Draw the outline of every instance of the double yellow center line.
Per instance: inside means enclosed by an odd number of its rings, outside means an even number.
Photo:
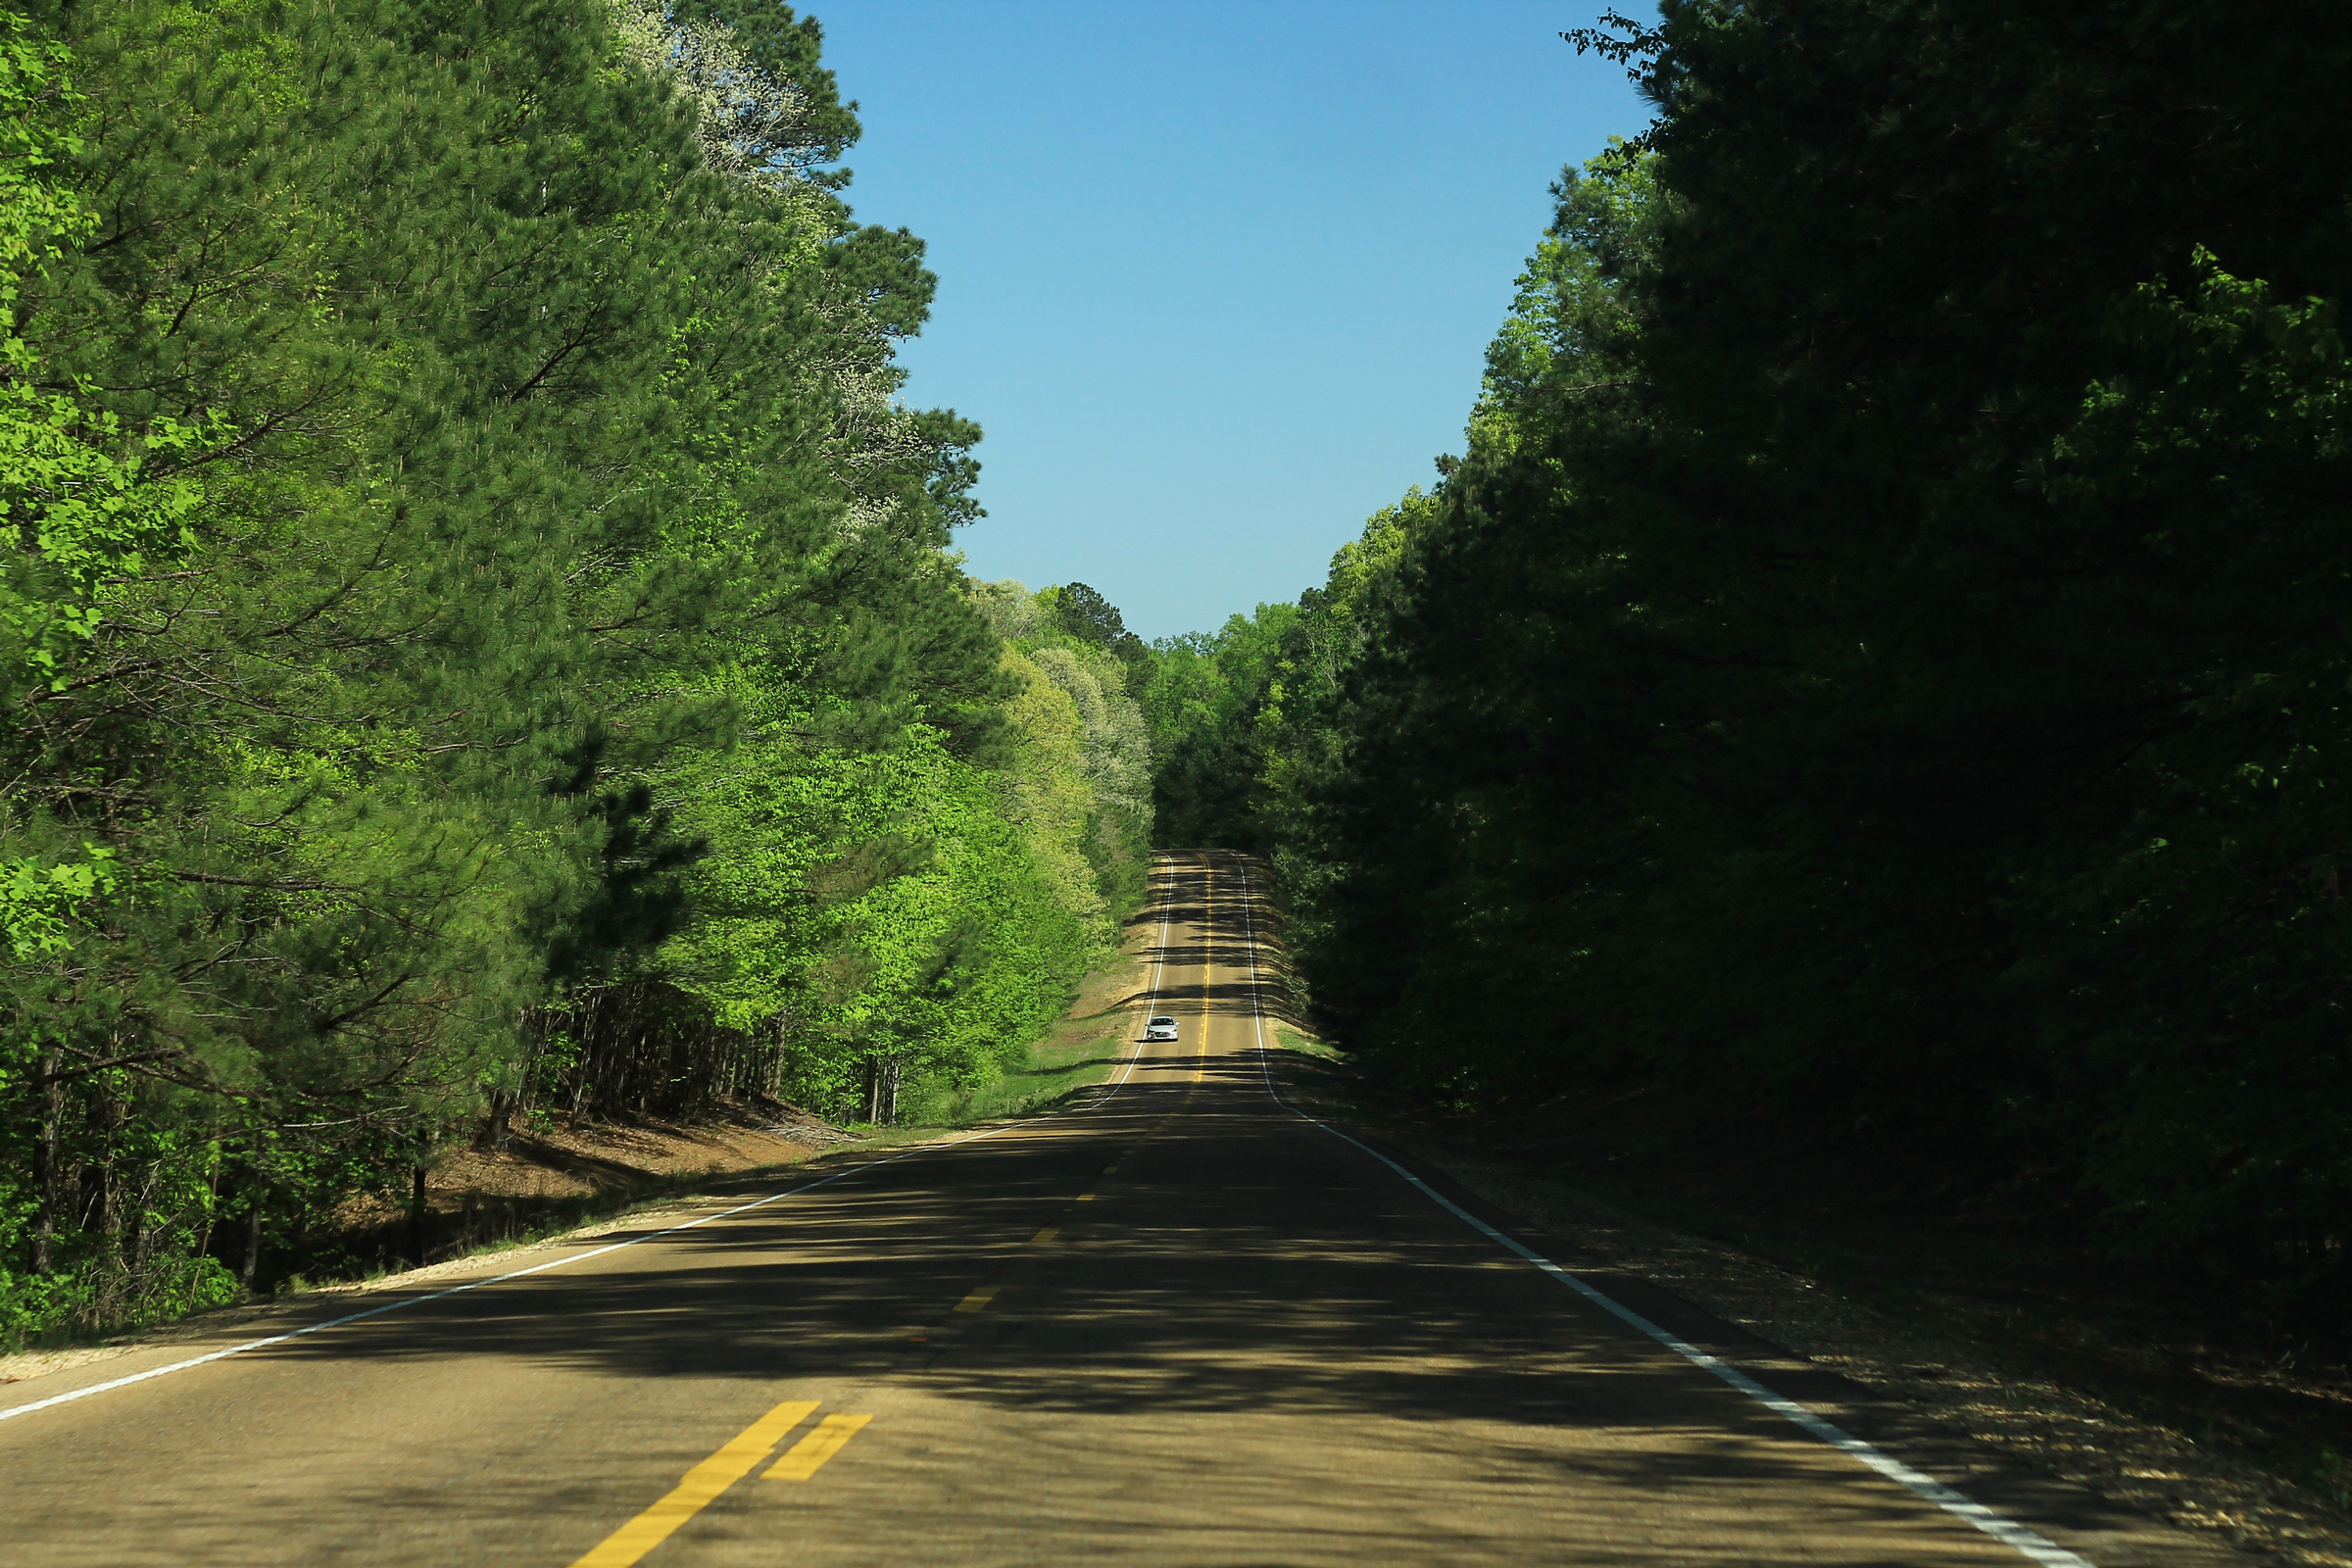
[[[779,1403],[694,1468],[673,1489],[569,1566],[573,1568],[632,1568],[648,1553],[767,1458],[781,1440],[818,1407],[818,1400],[794,1399]],[[768,1467],[763,1480],[807,1482],[874,1418],[867,1414],[836,1414],[825,1416]],[[1203,966],[1201,1017],[1186,1104],[1203,1082],[1212,983]],[[958,1313],[984,1312],[1003,1288],[992,1284],[972,1291],[952,1309]],[[1204,878],[1203,899],[1213,931],[1214,865]],[[1049,1224],[1030,1239],[1029,1246],[1048,1245],[1056,1238],[1060,1227]],[[1137,1143],[1149,1142],[1172,1118],[1163,1115]],[[1134,1146],[1118,1154],[1102,1175],[1113,1176]],[[1096,1200],[1096,1192],[1080,1194],[1072,1203]]]
[[[569,1568],[629,1568],[761,1462],[788,1432],[819,1407],[816,1400],[788,1400],[776,1405],[707,1459],[690,1470],[677,1486],[574,1562]],[[764,1474],[766,1480],[806,1482],[873,1418],[864,1414],[833,1414],[825,1417],[778,1459]]]

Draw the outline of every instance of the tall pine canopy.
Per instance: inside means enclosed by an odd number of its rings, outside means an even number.
[[[855,221],[836,162],[858,134],[808,21],[780,5],[619,0],[368,0],[334,7],[32,1],[0,33],[0,240],[10,319],[0,367],[0,445],[14,548],[0,596],[0,1337],[216,1301],[347,1197],[403,1193],[442,1151],[535,1116],[691,1110],[724,1097],[789,1097],[835,1115],[874,1114],[871,1084],[969,1085],[1021,1054],[1139,897],[1147,824],[1078,774],[1071,821],[1025,815],[1023,705],[1062,689],[1012,655],[948,545],[976,516],[972,421],[901,406],[895,345],[922,327],[935,285],[913,234]]]
[[[1160,726],[1162,828],[1264,846],[1283,868],[1322,1022],[1401,1089],[1455,1106],[1494,1106],[1592,1083],[1691,1083],[1841,1136],[1866,1125],[1936,1183],[2029,1195],[2117,1249],[2227,1259],[2252,1280],[2325,1276],[2352,1234],[2352,1078],[2340,1000],[2352,960],[2338,860],[2352,837],[2351,466],[2344,441],[2352,150],[2335,82],[2352,60],[2352,17],[2330,6],[1669,0],[1658,24],[1614,33],[1659,115],[1648,133],[1561,177],[1556,211],[1493,349],[1463,456],[1339,556],[1327,588],[1160,654],[1146,707]]]

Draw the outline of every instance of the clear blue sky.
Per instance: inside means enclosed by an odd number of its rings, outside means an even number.
[[[1592,22],[1598,3],[1152,0],[814,0],[830,63],[866,127],[848,195],[859,219],[922,234],[941,283],[932,322],[905,351],[909,404],[952,407],[983,423],[982,521],[957,536],[976,576],[1094,584],[1149,638],[1201,628],[1322,581],[1330,555],[1377,508],[1434,477],[1433,458],[1459,448],[1482,359],[1550,208],[1545,187],[1563,162],[1586,160],[1648,120],[1620,68],[1574,51],[1557,33]]]

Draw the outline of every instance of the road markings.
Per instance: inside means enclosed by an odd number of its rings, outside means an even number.
[[[845,1446],[854,1436],[874,1418],[869,1414],[834,1414],[826,1417],[771,1466],[762,1477],[766,1480],[807,1481]]]
[[[1834,1424],[1655,1324],[1564,1268],[1459,1206],[1396,1161],[1287,1102],[1271,1080],[1254,953],[1254,932],[1246,896],[1242,905],[1251,991],[1253,1028],[1264,1085],[1271,1098],[1289,1113],[1373,1157],[1442,1208],[1624,1323],[1835,1448],[1996,1540],[2042,1568],[2095,1568],[2087,1560],[2026,1526],[2014,1522]]]
[[[1081,1202],[1092,1201],[1096,1200],[1097,1194],[1089,1192],[1079,1195],[1074,1201]]]
[[[1043,1245],[1052,1241],[1058,1233],[1058,1226],[1048,1226],[1043,1228],[1031,1238],[1029,1245],[1034,1246]]]
[[[999,1293],[1002,1287],[993,1285],[976,1289],[955,1306],[954,1311],[961,1313],[972,1313],[984,1310]]]
[[[1162,916],[1154,956],[1152,976],[1150,985],[1151,1004],[1147,1008],[1146,1017],[1155,1013],[1167,951],[1167,937],[1172,918],[1176,877],[1171,863],[1162,902]],[[1102,1094],[1078,1109],[1089,1111],[1099,1109],[1124,1087],[1144,1057],[1144,1042],[1139,1036],[1119,1077],[1105,1086]]]
[[[587,1261],[645,1243],[659,1241],[777,1202],[883,1167],[1049,1121],[1063,1113],[1056,1110],[936,1144],[923,1145],[795,1187],[674,1225],[526,1267],[460,1284],[241,1343],[170,1363],[0,1409],[0,1423],[355,1323]],[[1169,927],[1172,922],[1175,878],[1172,865],[1162,900],[1162,917],[1151,990],[1155,1007],[1164,969]],[[1123,1088],[1145,1056],[1139,1039],[1118,1080],[1104,1086],[1102,1094],[1075,1109],[1097,1110]]]
[[[632,1568],[640,1559],[760,1463],[790,1429],[817,1408],[816,1400],[790,1400],[780,1403],[693,1469],[669,1493],[622,1526],[592,1550],[575,1560],[569,1568]],[[808,1446],[806,1438],[793,1451]]]

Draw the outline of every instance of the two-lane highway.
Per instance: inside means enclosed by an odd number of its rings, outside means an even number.
[[[576,1245],[522,1278],[491,1259],[395,1299],[415,1303],[189,1366],[196,1355],[387,1303],[378,1296],[298,1303],[279,1325],[137,1353],[0,1390],[0,1564],[51,1565],[486,1564],[595,1568],[884,1564],[1526,1564],[2182,1562],[2207,1560],[2184,1537],[2118,1529],[2084,1535],[1984,1508],[1809,1416],[1579,1291],[1369,1152],[1284,1105],[1257,1003],[1259,897],[1238,856],[1164,856],[1156,1004],[1182,1027],[1178,1043],[1148,1047],[1077,1108],[827,1176],[821,1185],[714,1202],[695,1226]]]

